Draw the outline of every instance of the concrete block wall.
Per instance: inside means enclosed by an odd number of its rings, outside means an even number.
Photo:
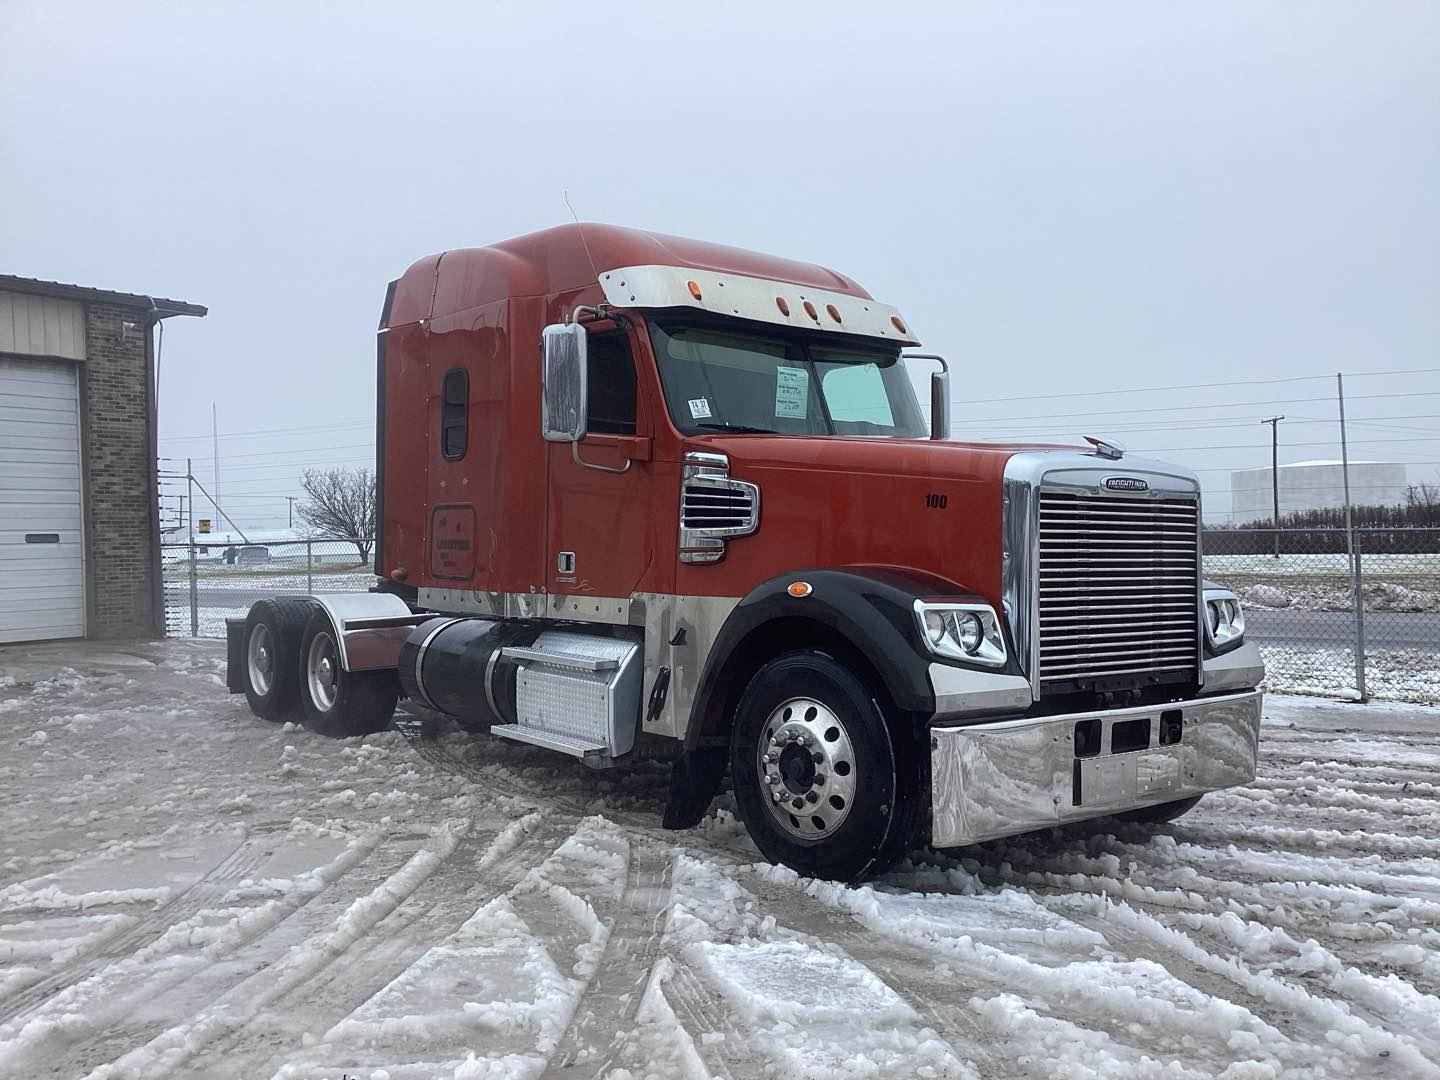
[[[89,582],[89,636],[97,638],[155,637],[163,632],[163,613],[156,610],[156,509],[152,491],[154,462],[150,428],[150,386],[146,313],[142,310],[104,304],[85,305],[86,359],[83,366],[82,403],[86,480],[87,575]]]

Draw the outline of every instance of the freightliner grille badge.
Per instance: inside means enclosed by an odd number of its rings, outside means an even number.
[[[1148,481],[1140,478],[1120,476],[1105,477],[1102,483],[1104,488],[1112,491],[1135,492],[1148,491]]]

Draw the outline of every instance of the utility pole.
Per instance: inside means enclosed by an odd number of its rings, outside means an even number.
[[[1272,522],[1274,530],[1274,557],[1278,560],[1281,554],[1280,545],[1280,512],[1278,490],[1278,422],[1285,419],[1285,415],[1278,415],[1261,421],[1262,424],[1269,424],[1272,428],[1272,480],[1273,514]]]
[[[1367,691],[1365,679],[1365,651],[1364,606],[1361,573],[1361,553],[1355,541],[1353,525],[1348,468],[1348,450],[1343,391],[1343,373],[1337,373],[1337,392],[1342,454],[1342,473],[1344,490],[1347,549],[1351,563],[1352,593],[1355,634],[1354,654],[1357,690],[1361,702],[1367,700]]]
[[[220,468],[218,446],[218,428],[216,406],[212,401],[213,480],[214,492],[211,498],[215,506],[218,518],[223,514],[218,499],[220,489],[219,480],[219,474]]]
[[[295,497],[291,496],[286,496],[289,506],[289,516],[288,527],[293,530],[293,512]]]

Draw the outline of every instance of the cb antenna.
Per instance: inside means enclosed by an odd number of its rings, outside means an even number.
[[[586,254],[598,283],[599,279],[598,269],[588,246],[581,223],[572,206],[568,197],[568,189],[562,189],[562,197],[576,225]]]

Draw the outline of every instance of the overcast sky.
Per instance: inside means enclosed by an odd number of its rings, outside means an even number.
[[[908,315],[928,347],[948,354],[956,371],[956,436],[1100,433],[1203,469],[1210,510],[1228,508],[1228,469],[1269,463],[1269,431],[1258,420],[1281,412],[1282,461],[1337,457],[1332,373],[1351,372],[1352,457],[1409,461],[1415,481],[1440,474],[1440,373],[1361,377],[1357,373],[1440,368],[1440,12],[1434,3],[1044,4],[636,4],[79,3],[0,0],[0,270],[208,304],[210,317],[168,322],[161,379],[161,453],[210,475],[210,405],[219,404],[223,500],[243,525],[281,526],[300,466],[371,460],[374,330],[386,282],[427,252],[486,243],[568,220],[563,190],[581,217],[704,238],[823,263],[846,272]],[[1332,379],[1095,396],[1100,391],[1320,376]]]

